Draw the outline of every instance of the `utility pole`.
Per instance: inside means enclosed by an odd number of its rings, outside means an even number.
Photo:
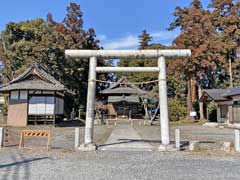
[[[230,83],[230,88],[234,87],[233,86],[233,82],[232,71],[232,61],[230,56],[229,58],[229,69]]]
[[[231,50],[230,54],[229,52],[229,58],[228,56],[229,60],[229,69],[230,83],[230,88],[234,87],[233,86],[233,82],[232,67],[232,59],[235,58],[240,58],[240,54],[235,52],[233,51],[235,50]]]

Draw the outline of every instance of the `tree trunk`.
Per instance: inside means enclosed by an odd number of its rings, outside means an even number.
[[[203,104],[204,103],[199,101],[199,109],[200,115],[200,119],[204,119],[203,105]],[[200,85],[198,87],[198,98],[199,100],[202,95],[202,89]]]
[[[191,88],[192,102],[196,102],[197,100],[197,92],[196,83],[197,83],[195,78],[191,78]]]
[[[188,88],[187,101],[187,105],[188,115],[189,117],[191,110],[192,112],[192,96],[191,83],[191,79],[189,79],[188,82]]]

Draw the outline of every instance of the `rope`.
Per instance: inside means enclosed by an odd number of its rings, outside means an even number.
[[[160,80],[154,80],[150,81],[140,82],[135,82],[123,83],[126,84],[130,84],[139,85],[140,83],[140,85],[152,83],[158,82]],[[99,80],[95,80],[96,82],[105,83],[112,84],[110,83],[114,83],[116,82],[107,81]]]

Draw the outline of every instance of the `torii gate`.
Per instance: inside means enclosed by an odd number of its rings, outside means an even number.
[[[84,144],[80,146],[79,150],[96,150],[96,146],[93,141],[93,133],[94,117],[96,86],[96,73],[121,72],[159,72],[159,92],[160,112],[161,134],[161,145],[158,149],[166,150],[170,147],[169,128],[168,108],[167,91],[166,68],[165,57],[180,57],[191,56],[191,50],[184,49],[182,50],[66,50],[65,53],[66,57],[85,58],[90,58],[88,87],[87,98],[86,120],[85,131],[85,135]],[[145,59],[154,58],[158,59],[158,67],[97,67],[97,58],[124,58],[141,58]]]

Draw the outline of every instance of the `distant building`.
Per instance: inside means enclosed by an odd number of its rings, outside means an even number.
[[[121,117],[128,117],[130,112],[131,116],[139,116],[140,114],[141,109],[139,108],[140,102],[140,96],[142,96],[146,94],[146,92],[140,89],[134,85],[129,82],[125,77],[122,77],[122,78],[113,84],[108,88],[100,92],[101,95],[106,99],[107,105],[107,110],[109,115],[111,115]]]
[[[235,87],[230,89],[211,89],[205,90],[199,100],[205,103],[213,102],[217,103],[217,122],[222,123],[240,123],[240,86]]]
[[[22,74],[5,85],[0,88],[0,92],[9,95],[8,102],[7,125],[14,126],[25,126],[31,124],[55,124],[56,121],[62,119],[64,114],[64,94],[68,91],[63,84],[62,84],[44,70],[39,64],[34,64],[29,68]]]

